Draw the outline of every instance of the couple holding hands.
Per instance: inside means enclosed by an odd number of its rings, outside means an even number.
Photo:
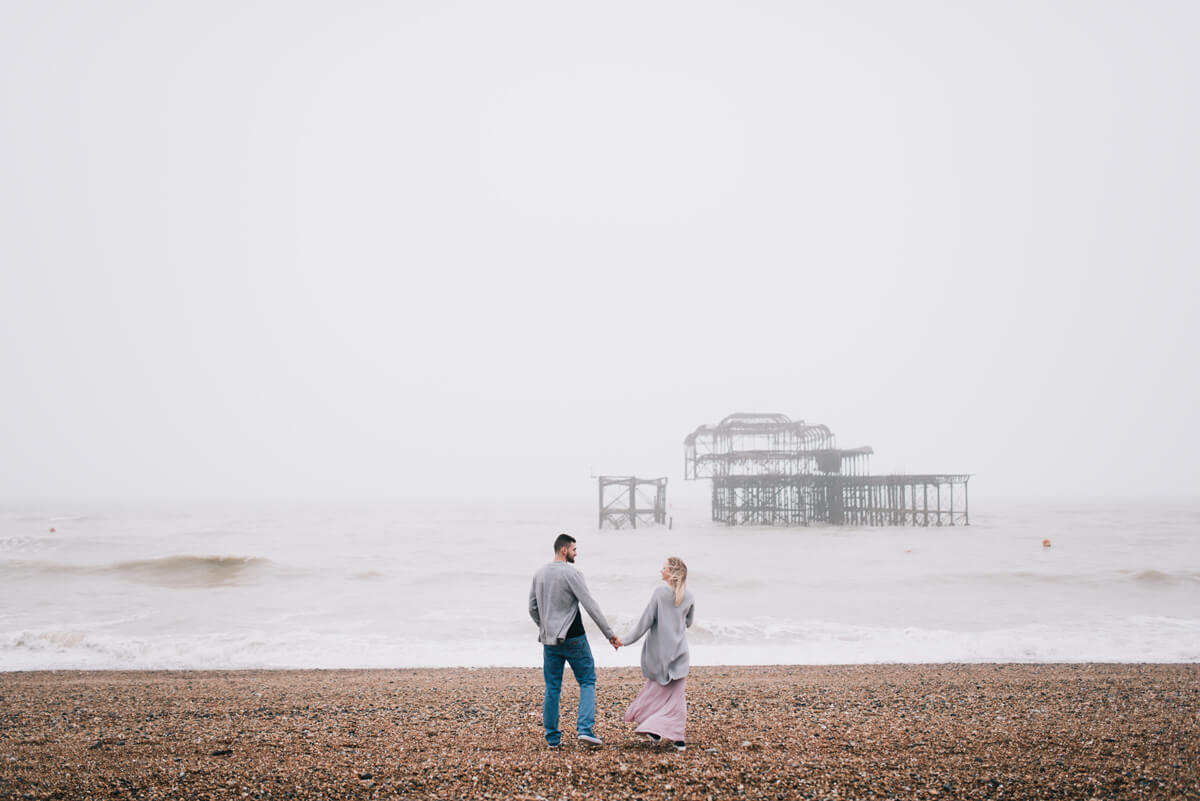
[[[625,713],[624,721],[637,724],[636,732],[656,742],[668,741],[679,751],[685,750],[686,699],[684,690],[690,660],[685,629],[693,623],[694,597],[686,588],[687,566],[677,557],[668,557],[660,571],[664,585],[657,587],[639,620],[622,638],[616,635],[589,591],[581,572],[574,566],[577,550],[575,538],[561,533],[554,542],[554,560],[536,571],[529,594],[529,613],[539,628],[539,639],[543,646],[543,671],[545,683],[543,719],[546,741],[551,749],[560,747],[559,702],[564,665],[569,663],[580,688],[577,727],[578,740],[593,745],[603,745],[595,730],[596,675],[594,662],[583,626],[580,607],[584,608],[616,649],[646,636],[641,655],[641,670],[648,681]]]

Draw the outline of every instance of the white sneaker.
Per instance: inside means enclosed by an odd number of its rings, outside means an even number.
[[[602,739],[593,735],[585,734],[579,734],[577,739],[594,746],[599,746],[603,745]]]

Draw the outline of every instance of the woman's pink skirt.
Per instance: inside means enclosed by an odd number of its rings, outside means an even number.
[[[649,680],[631,704],[624,716],[625,723],[638,723],[636,732],[642,734],[654,733],[667,740],[678,741],[685,741],[686,705],[685,687],[686,676],[672,681],[664,686],[653,680]]]

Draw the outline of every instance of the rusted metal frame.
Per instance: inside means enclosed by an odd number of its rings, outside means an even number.
[[[635,476],[600,476],[598,482],[599,525],[602,529],[606,522],[618,529],[623,528],[627,522],[630,527],[636,528],[639,522],[648,523],[665,523],[665,498],[666,478],[640,479]],[[641,487],[655,487],[655,495],[653,501],[639,491]],[[614,497],[607,497],[609,487],[619,487],[620,491]],[[639,495],[644,504],[639,507]]]
[[[967,524],[966,475],[940,475],[869,477],[869,449],[856,449],[840,454],[837,473],[821,473],[814,450],[836,449],[836,439],[827,427],[789,421],[785,415],[730,415],[716,427],[701,426],[685,440],[685,476],[713,476],[713,517],[734,525],[740,523],[806,523],[810,520],[863,523],[874,525],[956,525],[960,509],[955,495],[961,485],[963,493],[962,518]],[[828,475],[829,481],[801,486],[795,478],[810,475]],[[739,476],[756,476],[754,482],[715,481]]]

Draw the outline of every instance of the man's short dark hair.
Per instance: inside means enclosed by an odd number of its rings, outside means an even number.
[[[568,546],[571,544],[576,542],[576,539],[567,534],[563,533],[556,537],[554,544],[554,552],[556,553],[563,548]]]

